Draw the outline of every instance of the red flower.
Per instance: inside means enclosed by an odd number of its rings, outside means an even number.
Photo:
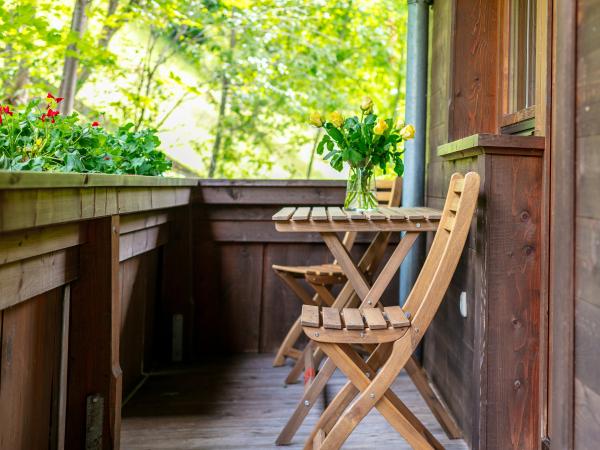
[[[55,123],[55,116],[59,115],[60,114],[59,111],[48,108],[48,109],[47,113],[42,114],[42,115],[40,118],[44,123],[46,118],[50,118],[52,123]]]
[[[47,94],[47,99],[51,99],[55,101],[56,101],[57,104],[64,100],[64,98],[56,97],[50,93]]]
[[[106,155],[104,158],[104,160],[110,160],[111,159],[110,156]]]
[[[3,122],[2,115],[5,114],[7,114],[11,116],[14,114],[12,113],[14,112],[10,111],[10,107],[9,105],[3,106],[0,105],[0,126]]]
[[[101,124],[97,121],[95,121],[90,125],[93,127],[99,127],[100,125]]]

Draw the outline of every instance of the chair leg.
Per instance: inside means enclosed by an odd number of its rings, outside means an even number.
[[[357,400],[344,413],[326,437],[321,448],[325,450],[338,450],[354,429],[373,407],[377,408],[380,412],[390,423],[407,441],[413,447],[426,449],[431,448],[438,449],[443,448],[418,420],[393,393],[389,388],[412,353],[411,337],[409,333],[395,343],[391,356],[371,382],[366,372],[373,376],[374,372],[348,345],[326,344],[319,344],[327,354],[361,392]]]
[[[301,356],[297,359],[293,367],[290,371],[285,380],[285,384],[295,384],[304,370],[304,366],[306,355],[308,351],[307,346],[303,351]],[[324,356],[323,352],[318,347],[314,352],[313,356],[314,366],[318,367]]]
[[[285,356],[292,356],[291,349],[296,350],[294,347],[295,344],[300,337],[302,333],[302,328],[300,320],[300,316],[296,321],[290,328],[285,338],[281,344],[274,359],[273,363],[273,367],[281,366],[285,364]]]
[[[311,442],[318,430],[322,430],[326,433],[329,433],[341,415],[359,392],[359,391],[349,380],[336,395],[320,416],[317,422],[313,428],[307,442]],[[391,344],[381,344],[374,349],[366,362],[375,373],[387,359],[391,350]]]
[[[441,426],[444,430],[449,439],[460,439],[462,436],[462,432],[449,412],[430,385],[427,375],[419,363],[412,356],[406,364],[405,369],[407,373]]]
[[[327,359],[308,388],[306,389],[302,398],[298,404],[295,410],[281,432],[276,441],[276,445],[286,445],[290,443],[295,434],[314,404],[335,371],[336,367],[332,360]]]

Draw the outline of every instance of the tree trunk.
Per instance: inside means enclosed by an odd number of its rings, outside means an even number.
[[[121,0],[109,0],[107,9],[106,22],[103,26],[96,47],[103,50],[107,49],[112,39],[117,32],[124,24],[124,19],[120,19],[115,23],[109,19],[116,14]],[[78,77],[76,89],[77,93],[88,79],[93,71],[88,67],[84,67]],[[131,0],[122,7],[123,13],[131,11],[133,7],[139,5],[139,0]]]
[[[230,85],[230,80],[228,75],[224,70],[222,77],[221,90],[221,94],[217,124],[215,139],[213,146],[208,174],[208,178],[213,178],[215,174],[220,153],[223,134],[223,124],[225,117]],[[230,35],[230,63],[233,59],[231,55],[235,46],[236,36],[233,28]]]
[[[77,72],[79,59],[77,55],[77,42],[70,44],[67,48],[63,70],[63,74],[61,84],[59,91],[59,96],[64,98],[64,101],[59,105],[61,113],[66,115],[72,112],[75,99],[77,80]],[[92,0],[76,0],[73,13],[70,33],[81,39],[84,34],[87,20],[86,9]]]
[[[318,128],[316,131],[315,137],[309,162],[308,164],[306,178],[309,179],[311,178],[311,174],[314,160],[315,153],[322,134],[322,129]]]

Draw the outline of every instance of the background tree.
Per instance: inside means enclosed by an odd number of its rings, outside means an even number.
[[[72,40],[73,4],[48,0],[6,0],[0,10],[0,63],[4,69],[0,74],[0,96],[5,102],[18,103],[48,91],[57,92],[61,82],[65,55],[74,55],[67,47],[76,43],[78,65],[75,92],[71,97],[76,111],[111,128],[130,121],[136,128],[157,127],[165,151],[178,162],[177,168],[203,176],[230,177],[275,177],[332,176],[320,159],[311,157],[315,140],[314,130],[305,125],[310,110],[354,112],[360,98],[366,94],[374,98],[378,112],[389,116],[403,109],[406,4],[391,0],[95,0],[88,5],[86,31]]]

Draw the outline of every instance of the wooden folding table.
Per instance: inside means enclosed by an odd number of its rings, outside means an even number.
[[[345,211],[338,207],[301,206],[283,208],[272,217],[279,232],[318,232],[349,280],[336,299],[332,306],[339,309],[356,305],[351,304],[357,297],[361,305],[376,306],[420,233],[436,230],[441,216],[441,211],[424,207],[380,207],[370,212]],[[293,414],[276,441],[278,445],[290,444],[292,438],[335,370],[333,363],[326,359],[317,375],[311,382]],[[415,360],[405,366],[411,379],[450,438],[460,438],[459,429],[430,386],[424,372]],[[367,232],[376,232],[375,237],[357,265],[337,234],[348,231]],[[385,250],[392,232],[403,232],[404,236],[400,240],[375,281],[371,285],[363,273],[364,264],[381,254]]]

